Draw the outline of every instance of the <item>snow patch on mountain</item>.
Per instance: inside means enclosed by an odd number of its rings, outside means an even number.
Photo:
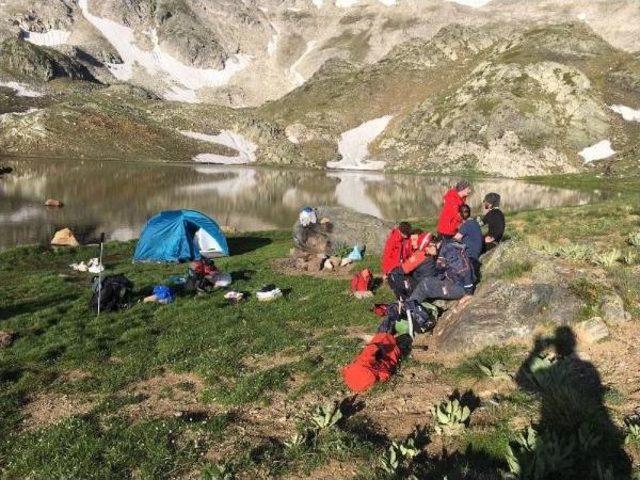
[[[475,8],[478,8],[483,6],[486,5],[492,1],[493,0],[446,0],[456,3]]]
[[[603,140],[595,144],[580,151],[579,154],[583,159],[585,164],[591,162],[608,158],[612,156],[616,153],[612,148],[610,140]]]
[[[23,29],[21,32],[21,37],[25,40],[35,45],[51,47],[62,45],[67,43],[71,34],[69,31],[53,29],[43,33],[41,32],[35,32]]]
[[[256,161],[256,157],[257,145],[252,142],[242,135],[228,130],[223,130],[217,135],[210,135],[202,133],[190,131],[180,131],[180,133],[190,138],[211,143],[214,143],[225,146],[238,152],[237,156],[228,156],[208,153],[204,154],[200,154],[194,157],[194,161],[204,163],[214,163],[227,165],[252,163]]]
[[[107,63],[107,67],[116,78],[123,81],[129,81],[133,75],[133,66],[137,64],[144,68],[150,75],[164,74],[173,85],[166,94],[167,99],[192,102],[197,101],[197,95],[195,91],[207,87],[218,87],[227,84],[234,75],[247,67],[251,59],[249,55],[238,55],[229,59],[222,70],[198,68],[186,65],[165,52],[160,47],[156,29],[147,32],[154,47],[151,51],[143,50],[135,44],[135,35],[133,29],[108,19],[96,16],[90,13],[88,9],[88,0],[79,0],[79,5],[85,18],[111,43],[123,60],[122,64]]]
[[[298,69],[298,68],[307,55],[314,49],[317,43],[315,40],[313,40],[308,42],[305,51],[298,59],[289,69],[294,82],[297,86],[301,86],[305,82],[305,78],[302,74]]]
[[[387,127],[393,116],[387,115],[382,117],[368,121],[353,129],[342,134],[338,145],[339,153],[343,156],[340,161],[327,163],[327,168],[361,170],[382,170],[386,163],[382,161],[369,161],[370,153],[368,147],[371,142],[375,140]]]
[[[630,107],[622,105],[611,105],[611,110],[621,115],[625,121],[631,121],[640,122],[640,109],[633,109]]]
[[[21,83],[13,81],[0,81],[0,87],[8,88],[13,90],[17,96],[30,97],[39,97],[43,95],[42,93],[35,91],[30,89],[28,85]]]

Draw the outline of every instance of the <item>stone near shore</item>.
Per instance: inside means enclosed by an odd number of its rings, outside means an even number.
[[[51,245],[56,246],[60,246],[77,247],[80,245],[72,231],[68,228],[64,228],[64,229],[57,231],[51,241]]]
[[[59,208],[64,206],[64,204],[62,201],[54,199],[48,199],[44,202],[44,206],[50,207],[54,207]]]
[[[306,252],[334,256],[337,250],[344,247],[352,247],[356,245],[362,247],[366,246],[366,253],[379,254],[382,250],[389,230],[394,226],[390,223],[373,216],[359,213],[344,207],[317,207],[317,217],[322,220],[316,224],[303,228],[298,221],[293,228],[293,238],[296,248]]]

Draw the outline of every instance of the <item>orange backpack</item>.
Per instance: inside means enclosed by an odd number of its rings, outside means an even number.
[[[382,382],[387,381],[394,372],[397,364],[401,356],[401,351],[397,346],[395,337],[387,333],[377,333],[372,339],[364,348],[354,361],[343,369],[342,373],[345,383],[351,391],[358,393],[363,392],[370,388],[378,381]]]

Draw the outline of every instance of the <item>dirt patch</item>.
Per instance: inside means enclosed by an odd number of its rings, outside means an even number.
[[[23,408],[23,412],[25,416],[24,424],[25,430],[33,430],[50,426],[58,423],[72,416],[85,414],[91,411],[96,403],[95,397],[85,397],[47,393],[36,397],[30,400]]]
[[[283,258],[276,259],[271,262],[271,267],[275,272],[290,276],[309,276],[317,278],[332,279],[350,279],[357,269],[354,264],[332,270],[302,270],[296,266],[296,259],[292,257],[285,257]]]
[[[75,370],[70,370],[62,373],[58,379],[59,383],[73,383],[85,380],[92,378],[92,374],[88,372],[77,369],[73,369]]]
[[[262,372],[274,368],[295,363],[301,359],[300,355],[293,354],[289,354],[285,352],[277,352],[275,353],[260,355],[251,355],[244,358],[243,357],[242,364],[248,371],[255,372]]]
[[[130,419],[135,422],[144,419],[189,415],[196,413],[203,415],[219,413],[219,409],[215,405],[202,403],[199,399],[201,393],[205,387],[204,383],[200,377],[191,373],[181,373],[165,372],[160,375],[134,384],[124,390],[125,394],[140,398],[139,402],[126,407],[126,412]]]
[[[283,477],[284,480],[305,480],[309,479],[320,480],[325,480],[346,479],[355,477],[362,466],[358,461],[351,461],[348,463],[341,463],[336,460],[332,460],[327,463],[309,472],[300,472],[288,475]]]

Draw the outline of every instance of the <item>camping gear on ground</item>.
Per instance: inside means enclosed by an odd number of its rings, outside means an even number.
[[[343,378],[348,388],[356,393],[361,393],[372,387],[378,381],[385,382],[393,374],[402,354],[396,343],[396,339],[391,335],[387,333],[377,333],[371,340],[353,362],[345,367],[342,372]]]
[[[408,334],[413,337],[417,333],[425,333],[434,329],[436,325],[438,314],[438,308],[428,303],[422,304],[416,301],[411,301],[401,302],[397,301],[390,303],[387,307],[387,315],[378,328],[378,332],[402,334]]]
[[[98,296],[97,315],[99,316],[101,309],[101,305],[102,273],[105,268],[99,269],[98,267],[97,271],[98,275]],[[103,232],[101,233],[100,242],[99,265],[102,266],[103,250],[104,252],[105,233]]]
[[[90,306],[93,311],[115,311],[120,309],[127,308],[133,288],[133,283],[125,276],[121,274],[111,275],[102,278],[95,276],[92,279],[92,288],[93,294],[90,301]]]
[[[352,277],[350,285],[350,290],[354,293],[358,292],[371,291],[373,286],[373,277],[372,272],[368,269],[363,269]]]
[[[232,282],[232,278],[230,274],[226,273],[219,272],[216,276],[214,282],[214,287],[217,288],[225,288],[229,286]]]
[[[388,308],[387,304],[379,303],[378,304],[374,304],[373,311],[377,316],[382,317],[386,317],[388,312]]]
[[[89,271],[88,270],[88,265],[83,261],[79,262],[81,263],[73,263],[69,265],[69,267],[76,271],[85,272]]]
[[[207,292],[217,288],[224,288],[230,285],[232,281],[231,275],[219,271],[212,260],[204,258],[197,261],[192,262],[188,270],[187,277],[185,284],[185,290],[190,291]]]
[[[229,303],[234,304],[238,303],[246,299],[246,295],[242,292],[232,291],[228,291],[224,296],[224,297]]]
[[[169,277],[168,282],[171,285],[177,286],[181,286],[185,285],[187,281],[187,277],[178,275],[174,275],[174,276]]]
[[[354,246],[352,251],[349,254],[347,258],[353,261],[361,261],[363,257],[361,249],[360,249],[358,245]]]
[[[265,285],[260,289],[256,292],[256,296],[259,301],[265,302],[274,300],[283,296],[282,291],[273,284]]]
[[[302,227],[307,227],[310,225],[317,223],[317,213],[312,207],[306,207],[302,209],[299,215],[299,222]]]
[[[85,272],[89,272],[94,274],[98,274],[104,271],[105,269],[98,257],[91,259],[87,262],[82,261],[78,263],[73,263],[68,266],[76,271]]]
[[[229,250],[226,238],[215,221],[202,213],[192,210],[174,210],[161,212],[149,220],[143,230],[135,250],[134,261],[175,262],[182,262],[192,260],[198,260],[203,257],[210,258],[229,255]]]
[[[73,233],[69,228],[65,228],[56,232],[55,232],[54,236],[50,243],[53,246],[62,246],[77,247],[80,245]]]
[[[144,303],[153,302],[163,304],[167,304],[175,302],[175,294],[171,288],[167,286],[163,285],[157,285],[153,287],[153,291],[152,295],[144,298]]]

